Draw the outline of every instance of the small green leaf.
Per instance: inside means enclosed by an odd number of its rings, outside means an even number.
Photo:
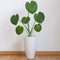
[[[42,28],[43,27],[39,24],[36,24],[34,27],[34,28],[36,32],[40,32]]]
[[[19,25],[19,26],[16,27],[16,32],[18,35],[22,34],[24,29],[23,28],[23,27]]]
[[[12,24],[17,25],[19,19],[19,15],[17,14],[10,17],[12,18],[10,20]]]
[[[28,2],[27,1],[25,6],[28,12],[32,14],[36,12],[37,10],[37,3],[34,1],[29,2],[31,3]]]
[[[45,17],[43,13],[42,12],[38,12],[40,13],[34,15],[34,18],[36,22],[41,23],[44,21]]]
[[[30,18],[28,17],[23,17],[22,19],[22,23],[25,24],[27,24],[30,20]]]

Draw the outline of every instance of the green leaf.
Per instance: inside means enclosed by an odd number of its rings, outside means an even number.
[[[19,15],[17,14],[10,17],[12,18],[10,20],[12,24],[17,25],[19,19]]]
[[[36,32],[40,32],[42,28],[43,27],[39,24],[36,24],[34,27],[34,28]]]
[[[23,27],[19,25],[19,26],[16,27],[16,32],[18,35],[22,34],[24,29],[23,28]]]
[[[23,17],[22,19],[22,23],[25,24],[27,24],[30,20],[30,18],[28,17]]]
[[[40,13],[34,15],[34,18],[36,22],[41,23],[44,21],[45,17],[43,13],[42,12],[38,12]]]
[[[32,14],[36,12],[37,10],[37,3],[34,1],[29,2],[31,3],[28,2],[27,1],[25,6],[28,12]]]

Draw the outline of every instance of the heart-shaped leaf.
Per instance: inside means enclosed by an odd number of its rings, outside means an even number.
[[[38,12],[40,13],[34,15],[34,18],[36,22],[41,23],[44,21],[45,17],[43,13],[42,12]]]
[[[22,23],[25,24],[27,24],[30,20],[30,18],[28,17],[23,17],[22,19]]]
[[[34,1],[29,2],[31,3],[28,2],[27,1],[25,6],[28,12],[32,14],[36,12],[37,10],[37,3]]]
[[[34,27],[34,28],[36,32],[40,32],[42,28],[43,27],[39,24],[36,24]]]
[[[12,24],[17,25],[19,19],[19,15],[17,14],[10,17],[12,18],[10,19]]]
[[[24,29],[23,28],[23,27],[19,25],[19,26],[16,27],[16,32],[18,35],[22,34]]]

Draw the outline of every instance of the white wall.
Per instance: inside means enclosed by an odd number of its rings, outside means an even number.
[[[41,32],[39,33],[35,33],[35,30],[34,32],[34,36],[35,34],[38,38],[37,42],[38,40],[37,50],[39,51],[43,51],[41,50],[46,51],[60,51],[60,0],[45,0],[47,1],[43,0],[36,0],[38,4],[38,11],[43,11],[45,15],[46,18],[45,19],[44,23],[42,24],[43,28]],[[15,26],[10,23],[10,18],[12,14],[14,14],[18,13],[20,16],[21,19],[22,17],[28,15],[25,13],[27,13],[25,9],[24,11],[25,7],[25,2],[27,1],[31,1],[29,0],[0,0],[0,51],[8,51],[6,50],[12,51],[10,50],[15,51],[16,50],[23,51],[24,49],[24,41],[22,37],[23,36],[25,36],[25,32],[20,36],[18,36],[15,32]],[[33,19],[31,15],[32,21]]]

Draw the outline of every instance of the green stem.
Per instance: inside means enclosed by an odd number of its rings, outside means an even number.
[[[29,32],[30,31],[29,24],[28,22],[27,24]]]
[[[29,36],[28,34],[29,38],[32,34],[35,23],[36,22],[34,22],[30,32],[29,31]]]
[[[23,25],[26,29],[29,33],[29,31],[28,28],[23,24]]]
[[[28,28],[23,24],[23,25],[27,31],[26,31],[28,35],[29,38],[31,33]]]
[[[27,25],[29,30],[30,30],[29,25],[29,21]],[[28,18],[29,16],[29,11],[28,13]]]
[[[27,27],[27,26],[22,23],[26,30],[25,30],[27,33],[30,38],[30,31]]]
[[[22,23],[25,28],[25,30],[28,34],[28,30],[26,26]],[[20,19],[19,21],[21,22]]]
[[[33,29],[35,24],[35,20],[31,29],[30,36],[32,35]]]
[[[28,27],[28,31],[29,29],[28,35],[30,38],[30,32],[29,21],[27,25]],[[29,16],[29,11],[28,13],[28,18]]]

